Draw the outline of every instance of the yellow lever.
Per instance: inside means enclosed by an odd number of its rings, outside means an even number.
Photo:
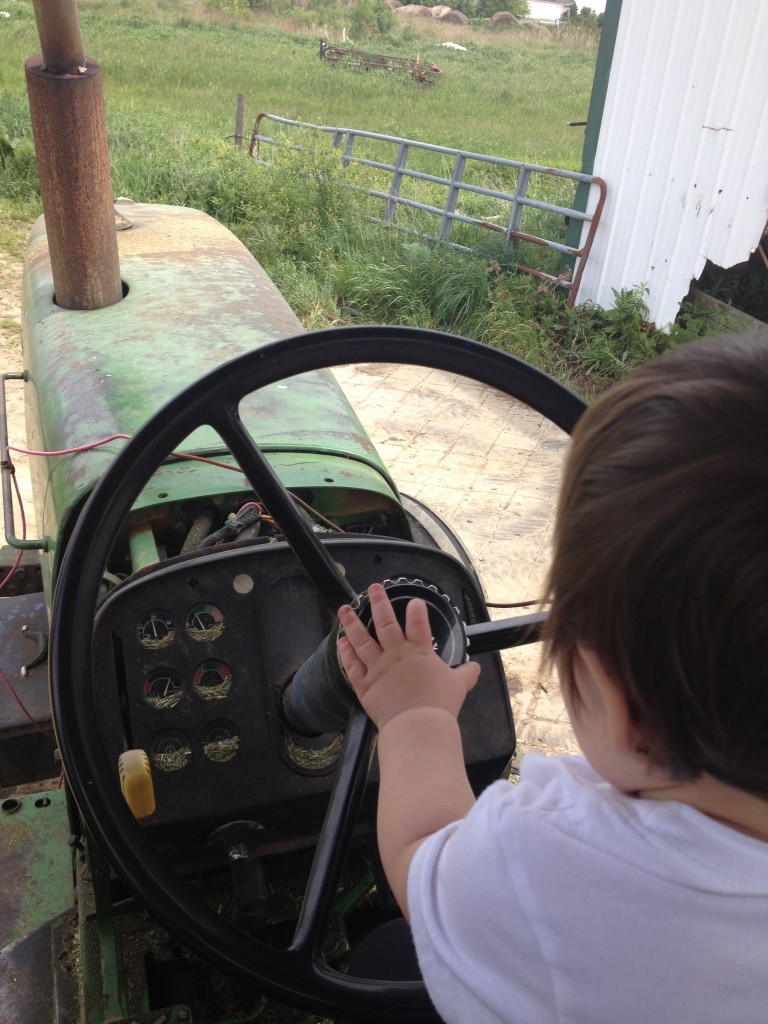
[[[136,819],[145,818],[153,814],[156,808],[154,789],[152,779],[150,763],[146,753],[140,749],[132,749],[124,752],[120,755],[118,763],[121,787],[124,797]]]

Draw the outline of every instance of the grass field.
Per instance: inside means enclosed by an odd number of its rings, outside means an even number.
[[[492,34],[449,25],[408,23],[394,36],[354,41],[365,48],[434,62],[444,71],[434,88],[421,88],[406,76],[337,68],[317,59],[323,26],[297,21],[267,22],[261,13],[238,19],[212,15],[202,3],[111,3],[86,0],[79,5],[85,49],[103,66],[106,101],[111,115],[130,120],[138,116],[150,131],[162,126],[178,139],[199,133],[210,138],[224,138],[233,128],[236,95],[245,94],[251,119],[261,110],[324,124],[348,126],[576,169],[580,166],[582,131],[565,123],[586,116],[597,42],[577,36],[572,48],[557,40],[507,32]],[[24,94],[23,60],[39,49],[31,4],[12,0],[7,9],[12,16],[0,24],[0,88],[12,94]],[[468,47],[464,54],[438,45],[452,39]]]

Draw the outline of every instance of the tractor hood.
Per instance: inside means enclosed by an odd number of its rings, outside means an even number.
[[[54,452],[79,448],[114,434],[132,434],[173,396],[217,366],[256,347],[303,332],[299,321],[252,255],[227,229],[202,212],[180,207],[118,204],[118,211],[131,225],[118,233],[124,300],[94,312],[66,310],[56,305],[44,219],[38,220],[30,236],[23,289],[23,334],[27,375],[27,435],[30,448]],[[330,371],[320,371],[292,378],[249,397],[241,406],[241,417],[289,489],[312,493],[314,503],[324,514],[378,506],[400,515],[398,493],[362,426]],[[32,479],[38,525],[52,560],[81,505],[125,441],[119,440],[99,449],[32,460]],[[197,464],[175,462],[162,468],[137,502],[137,511],[163,502],[243,490],[242,475]],[[179,446],[182,451],[219,458],[227,451],[214,431],[203,427]]]

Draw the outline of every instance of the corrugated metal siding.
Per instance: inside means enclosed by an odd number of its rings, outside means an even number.
[[[609,188],[605,211],[580,288],[579,302],[593,301],[607,308],[613,306],[613,290],[647,286],[651,319],[664,327],[673,321],[693,279],[701,274],[707,258],[723,268],[746,260],[759,241],[768,217],[768,65],[764,44],[768,36],[768,1],[758,0],[623,0],[603,119],[594,162],[594,173],[604,178]]]

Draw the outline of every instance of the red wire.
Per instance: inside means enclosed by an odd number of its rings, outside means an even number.
[[[49,451],[28,449],[9,444],[6,449],[7,454],[12,451],[29,456],[52,457],[85,452],[120,439],[130,440],[130,435],[118,433],[85,445],[61,450]],[[28,720],[40,731],[55,743],[55,737],[35,721],[24,706],[6,675],[0,669],[0,676],[17,705]],[[238,472],[242,472],[239,466],[230,464],[200,456],[172,451],[170,455],[175,458],[199,462]],[[19,507],[22,526],[22,540],[26,538],[26,521],[22,499],[16,473],[12,472],[12,477]],[[0,584],[0,591],[15,574],[24,552],[20,549],[10,570]],[[326,524],[341,532],[340,528],[319,515],[315,510],[311,510]],[[240,511],[249,507],[260,507],[256,502],[247,502]],[[8,466],[13,470],[13,465],[9,457]],[[309,508],[304,502],[297,498],[299,503]],[[271,517],[264,518],[274,523]]]
[[[0,582],[0,590],[2,590],[12,577],[16,571],[21,561],[23,553],[23,550],[20,549],[17,554],[15,559],[10,569],[4,578]]]
[[[46,451],[25,449],[18,446],[8,445],[6,452],[14,451],[21,454],[46,457],[57,456],[85,452],[119,439],[131,440],[131,435],[118,433],[86,445],[55,451]],[[239,466],[204,457],[191,454],[172,451],[169,456],[179,459],[191,461],[197,461],[209,465],[241,473],[243,472]],[[327,519],[292,492],[289,492],[296,502],[315,515],[320,522],[337,532],[344,533],[343,529]]]
[[[8,457],[8,466],[11,471],[18,502],[22,526],[22,540],[26,538],[26,521],[23,503],[18,482],[10,456],[11,451],[28,456],[51,457],[85,452],[107,444],[115,440],[122,439],[131,440],[131,435],[117,433],[86,445],[52,451],[27,449],[16,445],[7,445],[6,450]],[[233,465],[199,456],[174,451],[170,453],[171,457],[192,461],[196,461],[237,472],[242,472],[239,466]],[[1,591],[15,573],[20,563],[23,552],[20,550],[11,568],[0,584]]]
[[[122,439],[131,440],[131,435],[117,433],[86,445],[52,451],[28,449],[13,445],[8,445],[7,450],[30,456],[51,457],[82,453],[110,443],[116,440]],[[204,457],[191,454],[172,451],[170,457],[192,461],[197,461],[237,472],[242,472],[240,467]]]
[[[14,452],[28,456],[52,457],[85,452],[121,439],[130,440],[132,435],[117,433],[94,442],[80,446],[52,451],[27,449],[16,445],[7,445],[6,453]],[[179,459],[198,462],[237,472],[242,472],[239,466],[196,455],[172,451],[169,456]],[[17,478],[14,471],[12,477],[16,492],[22,524],[22,539],[26,539],[26,523],[24,509]],[[294,495],[295,500],[317,516],[321,522],[339,532],[345,532],[340,528],[326,519],[300,499]],[[0,590],[4,587],[17,569],[22,556],[21,550],[7,575],[0,583]],[[254,502],[247,502],[240,511],[249,507],[262,507]],[[13,465],[9,457],[8,467],[13,471]]]
[[[65,449],[53,451],[37,450],[31,450],[12,445],[7,445],[7,451],[14,451],[21,454],[32,456],[39,456],[46,457],[80,453],[109,443],[114,440],[121,439],[130,439],[130,435],[122,434],[114,434],[107,437],[86,445]]]
[[[52,457],[85,452],[120,439],[130,440],[130,435],[120,433],[111,435],[100,440],[86,445],[54,451],[48,451],[28,449],[13,445],[7,445],[7,454],[12,451],[29,456]],[[0,668],[0,677],[17,705],[25,717],[41,732],[56,744],[55,736],[39,724],[29,713],[4,672]],[[239,467],[203,457],[184,453],[172,452],[171,457],[193,461],[198,461],[223,468],[241,472]],[[12,478],[18,502],[22,528],[22,540],[26,539],[26,520],[22,498],[16,473],[12,471]],[[0,591],[4,588],[17,570],[23,555],[23,549],[20,549],[9,571],[0,583]],[[13,465],[9,457],[8,465],[13,471]]]

